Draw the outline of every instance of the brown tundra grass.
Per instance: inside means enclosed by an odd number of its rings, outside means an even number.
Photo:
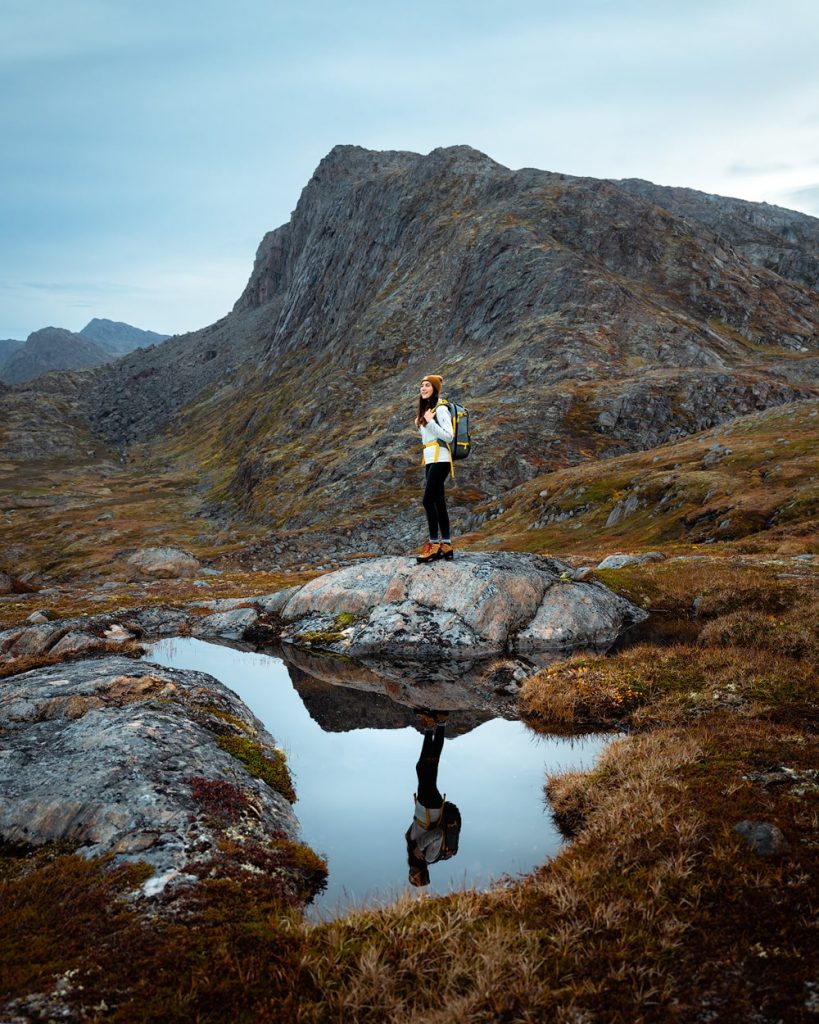
[[[805,1024],[816,1019],[816,878],[819,873],[819,745],[816,741],[816,577],[783,574],[782,565],[706,562],[663,564],[608,574],[607,582],[662,617],[663,629],[608,657],[577,656],[555,664],[526,682],[520,702],[530,724],[544,731],[588,729],[590,723],[630,730],[613,741],[592,771],[549,778],[546,783],[554,815],[573,839],[554,860],[524,879],[507,879],[490,892],[410,899],[317,926],[304,922],[291,891],[254,872],[203,878],[193,899],[170,899],[159,914],[145,915],[130,895],[140,877],[57,851],[36,857],[0,856],[0,990],[10,995],[9,1019],[78,1019],[119,1024],[210,1022],[321,1024],[325,1022],[560,1022],[564,1024],[697,1024],[757,1020]],[[769,823],[783,832],[788,848],[775,858],[756,855],[732,829],[743,820]],[[304,879],[304,899],[318,870],[308,850],[277,851]]]

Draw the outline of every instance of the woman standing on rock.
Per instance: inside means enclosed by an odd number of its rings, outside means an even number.
[[[420,432],[423,449],[423,463],[425,467],[425,485],[423,504],[427,517],[429,532],[429,538],[418,554],[416,562],[425,563],[440,559],[452,560],[454,555],[450,534],[450,525],[444,490],[444,484],[452,469],[451,445],[454,437],[451,415],[446,404],[440,404],[440,395],[443,379],[438,375],[426,375],[421,382],[417,414],[415,422]]]

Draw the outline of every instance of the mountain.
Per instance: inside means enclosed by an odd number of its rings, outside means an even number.
[[[819,221],[769,206],[758,212],[767,242],[745,236],[754,211],[735,200],[695,195],[677,210],[678,190],[585,178],[532,169],[512,171],[469,147],[457,146],[422,155],[339,146],[322,161],[305,187],[289,222],[264,235],[246,288],[227,317],[202,330],[176,337],[87,372],[76,411],[97,435],[134,458],[194,473],[202,514],[263,525],[275,557],[294,559],[299,551],[404,550],[420,535],[420,450],[412,419],[419,378],[426,372],[443,372],[447,390],[471,408],[474,453],[458,470],[449,501],[460,532],[506,505],[545,474],[654,448],[760,410],[819,395],[819,296],[801,280],[810,276],[811,239]]]
[[[0,342],[0,379],[14,385],[29,381],[52,371],[80,369],[97,366],[111,361],[137,348],[158,344],[170,337],[112,321],[94,318],[77,334],[61,328],[48,327],[31,334],[25,343],[12,341]],[[4,346],[7,346],[7,358],[3,361]]]
[[[0,369],[11,355],[16,351],[23,346],[24,342],[16,339],[0,339]]]
[[[727,240],[749,261],[814,290],[819,289],[819,220],[808,215],[771,205],[712,195],[691,189],[660,186],[640,179],[623,179],[614,184],[646,199],[679,217],[698,222]]]
[[[171,336],[137,328],[125,323],[117,322],[106,319],[94,318],[78,333],[92,341],[109,350],[117,356],[125,354],[135,349],[161,343]]]
[[[30,380],[55,370],[66,370],[93,367],[108,361],[111,357],[110,353],[94,342],[62,328],[48,327],[32,333],[21,347],[12,353],[0,370],[0,378],[9,384],[16,385]]]

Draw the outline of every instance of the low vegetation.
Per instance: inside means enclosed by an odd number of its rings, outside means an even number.
[[[197,865],[198,885],[148,905],[137,895],[145,870],[84,859],[67,850],[0,850],[0,989],[11,997],[9,1016],[115,1022],[344,1022],[543,1021],[572,1024],[765,1020],[809,1024],[819,1009],[815,917],[819,814],[816,676],[819,669],[817,555],[815,402],[740,419],[726,427],[655,450],[567,467],[515,490],[504,507],[486,502],[486,520],[468,542],[556,555],[591,567],[612,551],[663,550],[666,560],[595,572],[597,578],[650,612],[649,620],[608,656],[575,655],[530,677],[521,693],[521,711],[533,729],[550,732],[612,731],[612,742],[592,772],[557,775],[544,780],[552,814],[571,840],[556,858],[528,877],[508,880],[489,892],[413,898],[318,925],[305,921],[300,908],[321,885],[327,867],[310,850],[277,836],[269,846],[231,848],[228,827],[248,810],[239,790],[193,777],[189,782],[203,813],[226,826],[224,842]],[[225,570],[204,588],[176,581],[111,593],[112,607],[269,592],[310,577],[236,566],[250,533],[207,539],[169,491],[133,494],[132,537],[158,536],[185,545]],[[30,546],[33,568],[61,514],[88,533],[68,543],[55,562],[78,587],[47,602],[59,616],[108,609],[94,589],[123,538],[103,543],[91,569],[81,566],[101,508],[97,499],[83,507],[49,511]],[[17,624],[33,609],[32,599],[16,593],[0,604],[1,625]],[[743,822],[761,823],[773,839],[771,850],[754,847],[735,828]],[[223,735],[251,771],[259,767],[241,735]],[[287,795],[286,766],[262,764],[276,788]],[[217,716],[227,732],[242,732],[241,723]],[[23,537],[12,515],[12,540]]]
[[[247,737],[226,735],[218,738],[219,746],[241,762],[252,776],[259,778],[271,788],[282,795],[291,803],[296,802],[296,795],[286,762],[285,753],[274,749],[269,755],[264,752],[259,744]]]

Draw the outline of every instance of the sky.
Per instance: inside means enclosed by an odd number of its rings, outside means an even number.
[[[0,0],[0,338],[20,338],[47,325],[77,330],[97,316],[172,335],[205,326],[229,312],[248,279],[262,234],[287,221],[319,160],[337,143],[426,153],[439,146],[470,144],[504,165],[607,178],[633,177],[784,206],[819,217],[819,5],[810,0],[507,0],[344,0]]]

